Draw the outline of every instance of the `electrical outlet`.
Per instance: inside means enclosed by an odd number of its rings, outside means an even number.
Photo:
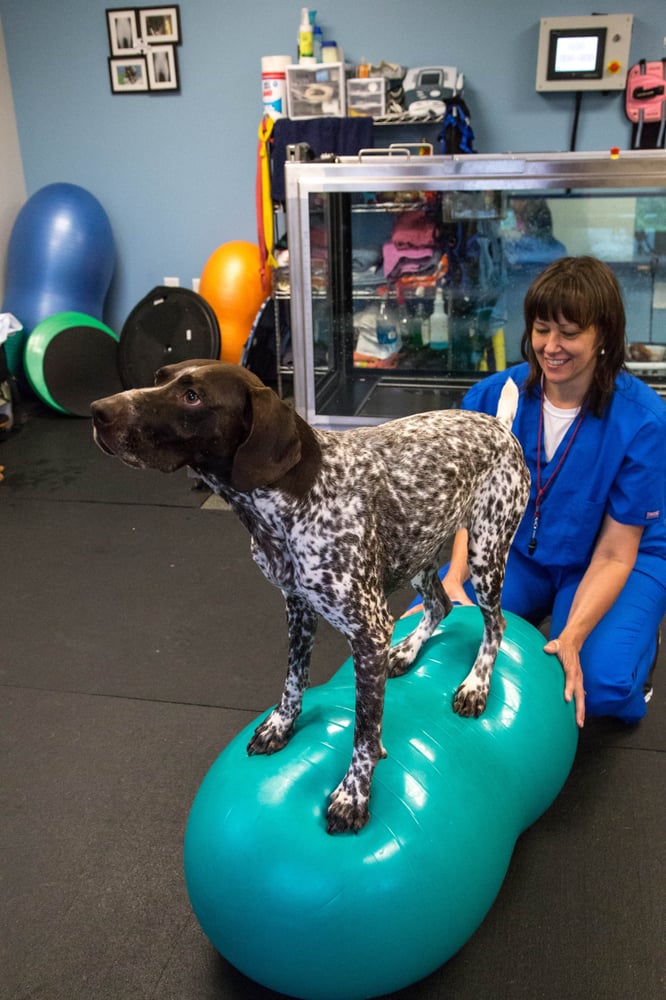
[[[168,287],[180,287],[180,279],[177,277],[164,277],[163,284]]]

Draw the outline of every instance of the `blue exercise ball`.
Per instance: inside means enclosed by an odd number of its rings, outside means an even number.
[[[543,653],[543,635],[518,617],[509,614],[485,713],[477,719],[461,718],[452,711],[453,695],[476,657],[483,626],[478,608],[456,608],[424,647],[412,671],[387,683],[383,735],[387,756],[377,766],[372,787],[369,822],[358,834],[330,835],[326,833],[326,801],[343,776],[351,755],[354,720],[354,673],[350,659],[329,682],[306,693],[303,711],[288,747],[272,756],[248,756],[245,749],[259,719],[242,731],[222,753],[205,778],[191,807],[184,844],[185,877],[192,907],[208,939],[229,962],[262,986],[306,1000],[358,1000],[398,990],[433,972],[462,947],[482,921],[499,892],[518,836],[548,808],[568,777],[578,743],[573,704],[563,701],[564,675],[556,658]],[[394,642],[414,628],[414,617],[397,622]]]
[[[8,364],[13,373],[19,368],[27,335],[44,319],[61,312],[76,311],[100,320],[114,270],[115,248],[112,230],[107,214],[97,199],[82,187],[67,183],[54,183],[42,188],[29,198],[19,213],[13,226],[7,250],[6,287],[2,311],[12,313],[23,325],[23,333],[10,338],[7,343]]]

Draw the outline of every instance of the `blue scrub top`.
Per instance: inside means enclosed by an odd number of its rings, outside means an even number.
[[[622,371],[616,380],[614,393],[601,418],[586,413],[564,463],[542,499],[536,550],[531,558],[545,567],[585,567],[589,562],[605,513],[623,524],[644,526],[636,565],[666,585],[666,403],[639,378]],[[529,502],[513,543],[513,547],[526,554],[532,533],[537,489],[537,452],[541,389],[525,394],[522,389],[530,367],[525,363],[482,379],[467,392],[462,403],[462,408],[495,414],[502,388],[509,377],[513,378],[521,391],[513,432],[521,443],[532,480]],[[573,432],[572,426],[549,463],[542,452],[541,479],[543,485],[557,465]]]

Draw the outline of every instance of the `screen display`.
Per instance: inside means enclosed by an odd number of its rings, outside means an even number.
[[[584,30],[553,30],[550,35],[547,80],[601,79],[603,70],[606,28]]]
[[[419,86],[442,86],[442,74],[440,70],[428,70],[421,73],[419,79]]]
[[[591,72],[596,68],[599,39],[595,36],[579,36],[577,37],[565,37],[557,39],[554,68],[557,74],[565,72]]]

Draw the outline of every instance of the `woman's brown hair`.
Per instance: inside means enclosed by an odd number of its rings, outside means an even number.
[[[594,324],[599,338],[599,352],[591,384],[583,402],[585,408],[599,418],[612,395],[617,374],[625,368],[625,340],[626,318],[620,286],[612,270],[607,264],[592,256],[562,257],[548,265],[529,287],[524,300],[524,317],[525,327],[521,343],[522,357],[529,362],[530,368],[524,391],[532,391],[540,384],[542,373],[532,347],[532,329],[536,320],[556,322],[562,317],[584,329]]]

